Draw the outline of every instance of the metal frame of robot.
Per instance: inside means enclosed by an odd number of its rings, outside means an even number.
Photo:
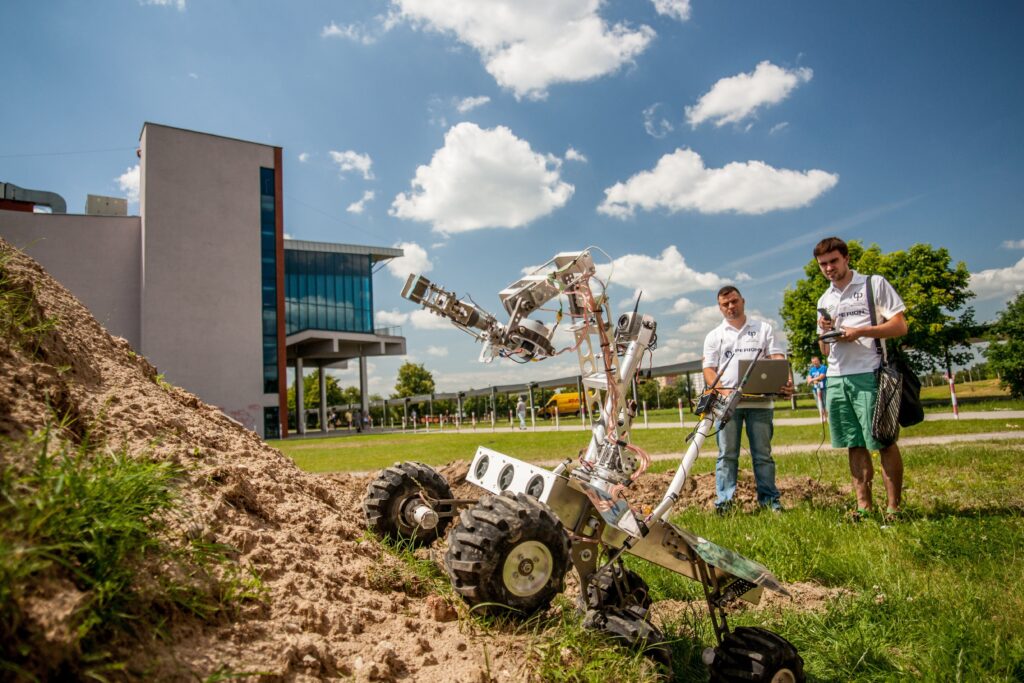
[[[578,357],[588,411],[592,418],[591,442],[576,462],[569,458],[551,471],[480,446],[468,470],[467,481],[491,493],[524,492],[553,509],[572,539],[571,560],[585,588],[627,552],[702,583],[719,645],[729,632],[724,606],[736,597],[757,604],[764,587],[786,595],[790,594],[765,567],[670,523],[667,519],[703,443],[715,424],[728,421],[741,394],[737,389],[726,398],[713,391],[705,394],[696,408],[701,419],[687,438],[689,445],[660,504],[643,517],[630,507],[625,496],[630,484],[642,474],[649,463],[648,455],[630,442],[630,428],[636,412],[635,402],[627,399],[626,389],[637,373],[644,355],[656,345],[656,324],[652,316],[635,311],[620,316],[613,328],[607,296],[594,294],[589,284],[597,273],[590,251],[559,253],[551,261],[500,291],[499,298],[510,319],[505,325],[470,300],[464,300],[415,273],[409,276],[401,295],[446,319],[484,343],[479,359],[487,363],[497,356],[523,363],[574,350]],[[551,342],[565,312],[558,307],[552,328],[528,317],[559,297],[566,296],[574,345],[557,351]],[[425,501],[412,513],[416,523],[434,527],[438,520],[433,508],[440,505],[465,506],[476,500]],[[602,543],[608,550],[600,567]]]

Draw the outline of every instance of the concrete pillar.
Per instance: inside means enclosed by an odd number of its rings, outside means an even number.
[[[536,428],[535,419],[536,417],[534,407],[534,403],[533,384],[528,385],[529,393],[529,408],[531,420],[531,428],[534,429]]]
[[[295,367],[295,392],[297,420],[296,419],[297,433],[304,436],[306,429],[304,403],[303,362],[302,357],[297,357]]]
[[[366,358],[360,349],[359,366],[359,377],[361,400],[361,414],[368,414],[369,408],[367,369],[367,363]]]
[[[490,397],[491,419],[491,426],[493,432],[496,425],[496,389],[492,386],[490,389]]]
[[[318,366],[318,380],[320,404],[319,407],[319,416],[321,431],[326,434],[328,432],[327,417],[327,391],[325,367],[321,362]]]

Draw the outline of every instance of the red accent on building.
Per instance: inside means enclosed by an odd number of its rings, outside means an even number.
[[[279,417],[281,438],[286,438],[288,434],[287,371],[286,361],[287,357],[285,315],[284,241],[283,220],[283,176],[282,147],[274,147],[275,219],[277,319],[279,396]]]
[[[30,213],[34,211],[35,204],[32,202],[28,202],[4,199],[0,199],[0,210],[17,211]]]

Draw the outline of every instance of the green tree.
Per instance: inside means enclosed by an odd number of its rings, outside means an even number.
[[[350,386],[341,391],[340,404],[359,404],[361,399],[361,393],[358,387],[354,386]]]
[[[1017,296],[1000,315],[988,334],[989,345],[984,353],[990,369],[1000,374],[1001,386],[1008,387],[1013,397],[1024,398],[1024,293]]]
[[[876,244],[866,249],[856,240],[848,244],[851,267],[860,273],[882,275],[891,283],[906,303],[909,332],[899,342],[905,349],[911,363],[919,373],[946,366],[948,362],[965,363],[971,358],[968,341],[976,329],[972,309],[966,303],[975,295],[968,289],[970,274],[963,261],[953,265],[948,250],[925,244],[915,244],[908,250],[884,254]],[[805,276],[785,291],[780,312],[788,338],[792,356],[797,367],[808,365],[812,355],[820,355],[816,340],[817,300],[829,285],[813,258],[804,268]]]
[[[399,369],[393,397],[399,398],[425,394],[431,394],[435,392],[435,384],[432,374],[421,364],[406,362]]]
[[[313,372],[303,377],[304,402],[306,410],[316,409],[320,406],[319,372]],[[343,398],[343,392],[337,380],[330,375],[326,375],[327,401],[328,406],[336,405],[346,402]],[[295,389],[293,385],[288,389],[287,400],[290,413],[295,411]],[[358,389],[355,393],[358,397]]]

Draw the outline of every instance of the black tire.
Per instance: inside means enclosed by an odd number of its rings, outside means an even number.
[[[644,655],[672,671],[671,651],[661,631],[645,618],[646,609],[633,607],[628,609],[610,608],[602,610],[589,610],[584,619],[584,627],[602,631],[624,646],[635,649],[641,649]]]
[[[475,507],[462,511],[459,521],[450,535],[445,564],[454,589],[470,605],[483,614],[498,614],[513,610],[521,616],[527,616],[547,607],[564,586],[564,578],[570,562],[570,541],[558,518],[547,505],[526,494],[506,492],[498,496],[485,496]]]
[[[620,563],[616,563],[608,570],[602,573],[596,580],[589,583],[586,588],[587,604],[588,609],[624,608],[638,607],[645,612],[652,603],[648,586],[642,577],[634,571],[627,569]]]
[[[750,682],[779,683],[802,683],[805,679],[802,660],[794,646],[781,636],[765,629],[756,627],[740,627],[728,634],[719,647],[714,649],[714,659],[709,665],[710,680],[715,683]]]
[[[441,516],[433,529],[426,529],[416,525],[406,513],[409,505],[421,499],[421,495],[429,499],[452,499],[449,483],[431,467],[418,462],[403,462],[384,469],[369,485],[363,503],[363,509],[369,529],[383,537],[395,540],[407,540],[416,545],[429,545],[442,536],[450,523],[451,516]],[[434,506],[437,513],[450,513],[453,508],[450,504]]]

